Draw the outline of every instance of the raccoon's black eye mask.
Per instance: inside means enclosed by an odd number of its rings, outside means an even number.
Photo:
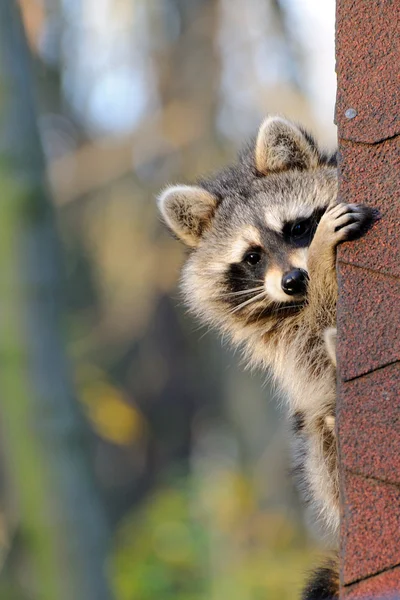
[[[287,242],[298,247],[305,247],[309,245],[314,235],[319,222],[326,209],[318,209],[313,212],[311,216],[305,219],[300,219],[285,223],[282,233]]]
[[[314,232],[312,230],[313,223],[311,218],[299,220],[285,224],[282,232],[284,237],[287,242],[298,247],[303,247],[307,246],[310,242],[312,238]]]
[[[304,219],[306,220],[299,221],[293,224],[291,228],[290,235],[292,239],[299,239],[301,238],[309,232],[311,225],[310,220],[308,219]]]

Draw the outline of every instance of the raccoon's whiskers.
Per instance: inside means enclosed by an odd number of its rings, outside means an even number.
[[[257,287],[239,291],[233,292],[227,292],[229,293],[220,294],[221,298],[222,297],[245,295],[255,292],[259,292],[264,290],[264,286],[259,286]]]
[[[263,313],[263,311],[258,309],[260,308],[256,305],[251,311],[246,320],[247,324],[253,316],[256,311],[257,313],[257,309],[259,313],[256,321],[256,325],[258,323]]]
[[[264,291],[243,302],[230,311],[230,314],[232,314],[243,308],[248,305],[266,296],[266,292],[264,289]]]

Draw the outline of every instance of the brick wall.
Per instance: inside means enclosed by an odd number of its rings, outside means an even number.
[[[379,209],[382,218],[362,240],[341,246],[338,256],[339,291],[338,316],[338,430],[342,504],[341,545],[341,599],[400,598],[400,364],[400,121],[400,0],[337,0],[337,55],[338,92],[336,113],[339,135],[340,165],[340,196],[347,202],[364,203]]]

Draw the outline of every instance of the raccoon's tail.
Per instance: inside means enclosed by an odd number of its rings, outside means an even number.
[[[302,594],[301,600],[339,600],[339,575],[338,560],[332,559],[325,565],[317,569],[312,575]]]

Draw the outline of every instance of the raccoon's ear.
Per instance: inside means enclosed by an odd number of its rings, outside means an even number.
[[[217,205],[217,201],[215,197],[204,189],[197,186],[177,185],[169,187],[161,193],[158,199],[158,205],[161,213],[166,223],[177,237],[179,238],[189,246],[193,247],[197,246],[203,232],[210,224],[214,214]]]
[[[312,168],[318,166],[319,160],[319,156],[318,151],[312,138],[306,134],[294,124],[281,117],[273,116],[265,119],[260,128],[258,134],[255,149],[255,164],[258,172],[265,175],[271,172],[281,171],[291,169],[298,169],[302,170]]]

